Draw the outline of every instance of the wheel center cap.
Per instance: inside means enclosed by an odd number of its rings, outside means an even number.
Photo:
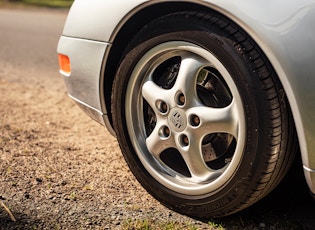
[[[180,109],[176,108],[175,108],[171,110],[168,117],[168,121],[171,128],[173,130],[176,132],[181,132],[186,128],[187,124],[186,116],[184,111]]]

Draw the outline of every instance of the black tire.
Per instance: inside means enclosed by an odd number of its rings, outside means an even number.
[[[296,149],[295,130],[291,117],[291,112],[281,85],[272,67],[263,53],[250,37],[236,25],[221,15],[183,12],[165,16],[149,24],[130,42],[128,50],[120,65],[113,84],[112,107],[114,126],[123,155],[135,177],[152,196],[171,209],[183,214],[198,217],[217,217],[229,215],[250,206],[270,192],[280,181],[288,170],[293,160]]]

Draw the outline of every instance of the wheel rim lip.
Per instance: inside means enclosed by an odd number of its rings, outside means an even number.
[[[215,193],[224,187],[232,178],[239,166],[242,158],[245,145],[246,134],[245,117],[241,97],[232,77],[222,63],[209,51],[201,47],[191,43],[183,41],[171,41],[157,45],[145,53],[140,59],[135,66],[130,77],[126,92],[126,103],[125,105],[127,130],[132,144],[138,157],[145,168],[153,178],[170,190],[184,195],[195,196],[209,195],[211,193]],[[167,169],[150,154],[146,147],[145,141],[146,137],[143,114],[142,110],[133,108],[143,108],[141,92],[142,86],[146,79],[149,72],[161,62],[160,58],[164,55],[165,61],[167,56],[172,57],[183,52],[187,52],[199,56],[208,61],[210,65],[217,69],[221,73],[231,92],[234,100],[236,101],[238,117],[238,134],[235,152],[231,161],[222,173],[218,171],[217,178],[208,183],[192,183],[185,180],[185,178],[175,177],[169,174],[169,169]]]

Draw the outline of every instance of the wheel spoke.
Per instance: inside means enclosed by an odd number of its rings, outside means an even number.
[[[145,82],[142,88],[142,95],[143,97],[151,107],[155,110],[156,106],[155,102],[156,103],[159,100],[167,102],[170,100],[170,95],[169,97],[170,92],[160,87],[152,81],[149,81]]]
[[[233,135],[237,140],[238,136],[238,132],[239,118],[235,101],[233,100],[229,106],[222,108],[198,107],[191,108],[189,111],[189,114],[193,114],[199,117],[200,121],[200,125],[195,132],[199,136],[203,136],[210,133],[225,133]]]
[[[165,150],[172,147],[176,147],[175,146],[174,138],[172,136],[166,137],[162,135],[161,126],[158,126],[158,124],[150,135],[146,140],[146,145],[150,153],[156,157],[158,159],[160,159],[160,154]]]
[[[186,147],[188,148],[180,148],[180,151],[184,160],[186,163],[192,177],[191,180],[198,183],[199,182],[204,182],[210,179],[213,174],[212,170],[208,168],[203,158],[201,147],[201,139],[195,136],[191,135],[190,138],[190,142],[189,146]]]
[[[194,57],[194,58],[187,57],[182,60],[181,64],[176,83],[175,82],[174,89],[176,91],[181,91],[185,94],[188,99],[191,98],[195,98],[196,96],[196,86],[195,88],[196,82],[196,75],[197,77],[199,71],[205,64],[202,59]],[[189,103],[192,101],[188,101],[185,103]]]

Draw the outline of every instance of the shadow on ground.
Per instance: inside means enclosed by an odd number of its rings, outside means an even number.
[[[315,202],[312,197],[306,184],[301,164],[300,162],[296,162],[288,174],[276,189],[258,203],[243,211],[230,217],[221,219],[219,220],[226,229],[306,229],[315,229]]]
[[[7,213],[2,209],[0,209],[0,229],[2,230],[13,229],[17,230],[32,229],[36,229],[36,226],[42,221],[38,219],[38,220],[30,218],[30,217],[22,213],[14,213],[14,217],[16,218],[18,222],[14,222],[10,217],[8,213]]]

